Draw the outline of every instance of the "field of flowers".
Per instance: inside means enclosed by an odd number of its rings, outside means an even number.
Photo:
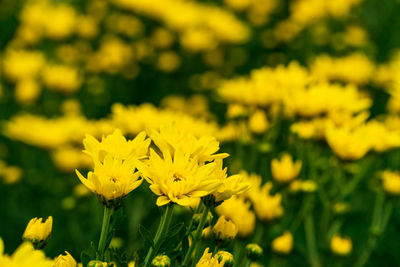
[[[399,240],[400,236],[400,23],[400,0],[30,0],[2,0],[0,4],[0,267],[151,267],[274,267],[297,266],[326,267],[400,266]]]

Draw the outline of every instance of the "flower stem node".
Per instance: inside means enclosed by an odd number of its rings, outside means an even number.
[[[255,261],[260,258],[263,254],[263,250],[259,245],[254,243],[251,243],[246,246],[246,250],[247,256],[251,261]]]
[[[118,198],[109,200],[104,197],[100,195],[98,195],[98,199],[101,204],[105,207],[110,208],[114,208],[112,209],[117,210],[121,205],[122,199],[123,197]]]
[[[223,201],[216,202],[216,199],[214,195],[211,194],[203,197],[202,196],[202,200],[205,205],[206,206],[210,208],[214,208],[220,205]]]
[[[110,265],[109,263],[100,261],[98,260],[93,260],[88,263],[88,267],[110,267],[114,265],[112,264]]]
[[[157,255],[152,261],[151,266],[154,267],[169,267],[171,266],[171,262],[170,258],[166,255]]]

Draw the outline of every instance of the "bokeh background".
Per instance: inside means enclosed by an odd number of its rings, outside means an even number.
[[[397,113],[400,109],[398,93],[400,32],[400,0],[234,0],[212,1],[142,0],[38,1],[4,0],[0,3],[0,116],[1,122],[0,151],[0,236],[6,244],[5,251],[10,254],[21,242],[21,237],[29,218],[54,216],[53,235],[45,251],[51,258],[67,250],[76,258],[98,238],[103,210],[94,196],[85,192],[75,174],[73,169],[87,169],[91,165],[81,152],[81,142],[86,132],[100,137],[119,127],[129,137],[148,127],[176,120],[201,133],[213,134],[222,142],[221,150],[232,155],[227,161],[231,174],[244,170],[261,174],[263,181],[272,180],[269,163],[283,151],[288,151],[304,162],[301,176],[309,176],[309,166],[316,165],[318,188],[325,188],[331,205],[341,203],[351,210],[339,215],[331,214],[331,224],[340,221],[341,232],[353,238],[354,254],[349,258],[337,259],[329,252],[329,243],[318,239],[323,266],[350,266],[369,237],[376,192],[382,186],[377,173],[387,169],[400,170],[400,153],[398,142],[383,151],[373,151],[357,159],[341,159],[323,139],[301,138],[291,130],[291,125],[300,120],[298,116],[270,118],[274,112],[265,110],[269,126],[257,128],[264,120],[252,127],[246,115],[235,120],[233,101],[220,92],[225,81],[242,76],[248,77],[252,70],[267,66],[273,69],[295,62],[311,73],[318,73],[331,82],[356,85],[358,90],[370,98],[367,120],[392,118],[392,130],[397,135]],[[138,230],[140,223],[153,231],[157,226],[158,211],[153,196],[146,186],[141,186],[124,201],[114,244],[133,254],[144,245]],[[387,197],[396,204],[384,233],[379,233],[368,266],[399,266],[398,241],[400,220],[399,207],[394,195]],[[293,221],[301,207],[303,195],[284,198],[285,216],[268,226],[264,247],[268,250],[270,241]],[[291,255],[279,259],[281,266],[308,266],[304,233],[299,230],[295,234],[295,248]],[[362,172],[363,182],[353,191],[340,200],[336,182],[337,173],[345,173],[347,180]],[[317,189],[314,213],[317,227],[323,208],[321,194]],[[177,210],[176,220],[189,218],[188,210]],[[262,261],[267,266],[272,257],[266,256]],[[244,245],[252,237],[240,237]],[[283,75],[282,80],[296,78]]]

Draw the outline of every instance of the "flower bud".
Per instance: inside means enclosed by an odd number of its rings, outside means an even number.
[[[346,237],[342,237],[338,235],[334,235],[331,240],[330,245],[331,251],[335,254],[341,256],[345,256],[351,253],[352,249],[352,242],[350,238]]]
[[[218,219],[217,223],[214,225],[213,230],[214,237],[218,240],[232,240],[236,235],[238,231],[238,229],[236,225],[230,220],[225,219],[225,216],[220,216]]]
[[[276,238],[272,241],[272,248],[274,252],[281,254],[288,254],[292,251],[293,245],[293,238],[292,234],[288,231],[286,231],[280,236]]]
[[[66,255],[64,255],[60,254],[55,260],[54,265],[54,267],[76,267],[77,263],[73,257],[66,251],[65,250]]]
[[[23,239],[31,242],[38,248],[43,248],[46,244],[46,242],[50,235],[52,230],[52,226],[53,220],[52,216],[49,216],[46,220],[46,221],[42,223],[42,218],[34,218],[30,220],[27,226],[23,235]]]
[[[88,263],[88,267],[109,267],[109,264],[107,262],[103,262],[98,260],[93,260]]]
[[[154,267],[169,267],[171,266],[171,262],[170,258],[166,255],[157,255],[152,261],[151,266]]]
[[[234,258],[232,254],[226,251],[218,251],[215,255],[221,265],[222,262],[223,266],[224,267],[232,267],[234,263]]]
[[[246,250],[247,256],[250,260],[254,261],[258,259],[262,256],[263,253],[263,249],[257,244],[253,243],[246,245]]]

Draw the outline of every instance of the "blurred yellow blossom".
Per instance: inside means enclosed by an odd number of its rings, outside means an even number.
[[[338,235],[334,235],[331,240],[330,243],[330,248],[333,253],[341,256],[345,256],[351,253],[353,247],[351,239],[348,237],[342,237]]]
[[[299,174],[301,170],[302,165],[302,161],[298,160],[294,162],[291,155],[286,153],[285,152],[282,156],[280,161],[277,159],[273,159],[271,162],[271,170],[273,178],[278,182],[285,183],[290,181],[296,178]]]
[[[271,245],[274,252],[284,254],[288,254],[292,251],[293,245],[293,235],[288,231],[287,231],[282,234],[282,235],[278,237],[273,240]]]

